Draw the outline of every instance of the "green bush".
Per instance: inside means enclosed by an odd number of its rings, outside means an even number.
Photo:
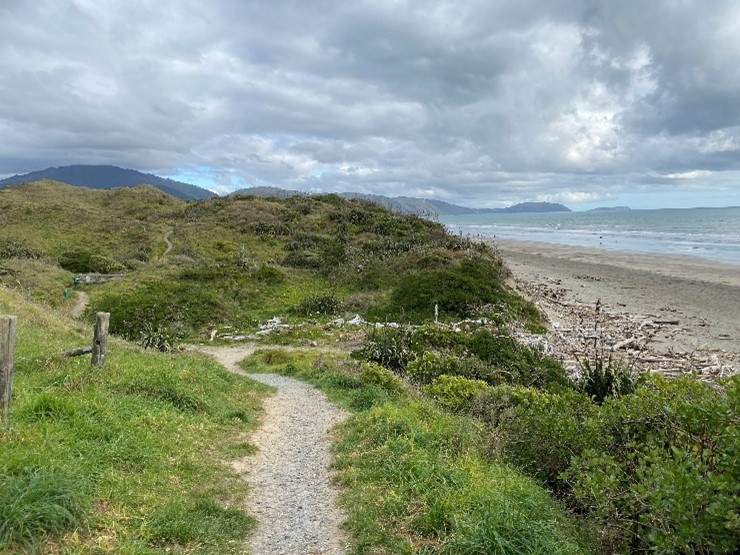
[[[592,417],[597,408],[585,395],[572,391],[559,394],[533,391],[529,397],[514,396],[515,405],[503,411],[499,416],[496,431],[503,436],[503,453],[506,458],[527,474],[537,479],[559,495],[570,489],[563,475],[569,467],[573,458],[581,454],[585,449],[598,445],[598,436],[595,423]]]
[[[292,312],[299,315],[304,316],[333,315],[337,313],[340,308],[340,302],[334,294],[314,294],[302,298],[297,305],[293,307]]]
[[[125,268],[122,264],[104,255],[98,254],[83,248],[66,250],[59,258],[59,265],[66,270],[76,273],[113,273],[123,271]]]
[[[580,378],[576,383],[578,389],[600,404],[608,397],[617,397],[632,393],[636,390],[638,383],[638,375],[631,366],[615,358],[611,354],[597,353],[593,358],[579,359],[581,370]]]
[[[441,375],[433,380],[430,384],[423,387],[423,392],[436,401],[439,405],[448,410],[455,412],[463,412],[469,410],[477,396],[488,388],[487,384],[480,380],[475,380],[459,376]]]
[[[264,263],[259,266],[252,276],[256,281],[269,284],[278,284],[284,282],[286,278],[285,274],[279,269]]]
[[[540,388],[563,388],[570,386],[570,381],[562,365],[551,357],[545,355],[540,349],[522,344],[505,332],[495,332],[489,329],[480,329],[471,336],[468,342],[468,348],[469,352],[495,368],[508,383]]]
[[[403,384],[400,379],[390,371],[376,363],[367,362],[361,364],[360,378],[364,383],[377,386],[381,388],[391,395],[396,395],[402,392],[404,388]]]
[[[670,382],[657,377],[652,377],[629,395],[606,398],[602,405],[595,404],[584,394],[572,391],[559,393],[529,392],[503,387],[487,391],[477,398],[471,410],[493,426],[507,460],[539,480],[570,503],[574,509],[600,523],[613,551],[627,549],[673,553],[733,553],[740,545],[740,517],[737,510],[740,491],[737,480],[740,440],[737,423],[737,409],[740,404],[740,378],[734,377],[721,387],[683,378]]]
[[[403,374],[409,362],[413,360],[416,356],[413,348],[412,333],[407,326],[389,327],[374,328],[367,334],[363,347],[353,354],[358,357],[367,361],[377,363],[395,372]]]
[[[499,265],[486,258],[465,259],[455,268],[421,270],[403,275],[392,292],[388,309],[392,314],[401,311],[430,320],[434,315],[435,303],[439,306],[440,313],[444,316],[466,317],[472,315],[474,307],[483,303],[495,303],[502,300],[503,286],[500,280],[501,270]]]

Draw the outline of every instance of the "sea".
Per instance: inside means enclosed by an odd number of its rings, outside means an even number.
[[[718,208],[664,209],[534,213],[503,213],[441,216],[439,220],[450,232],[467,236],[531,241],[597,248],[606,250],[691,256],[718,262],[740,265],[740,207]]]

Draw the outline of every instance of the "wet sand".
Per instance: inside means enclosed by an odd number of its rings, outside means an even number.
[[[626,313],[635,318],[675,321],[679,324],[667,326],[652,339],[652,347],[657,351],[686,352],[704,349],[725,351],[737,355],[740,351],[740,265],[723,264],[698,258],[621,252],[563,245],[507,240],[495,240],[494,244],[519,283],[523,293],[533,284],[547,283],[569,299],[586,304],[595,304],[599,299],[607,311]],[[549,314],[551,321],[559,315]]]

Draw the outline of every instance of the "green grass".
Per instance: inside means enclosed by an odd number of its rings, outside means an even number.
[[[334,452],[338,483],[343,487],[342,502],[349,514],[347,526],[354,539],[352,554],[451,554],[576,554],[589,552],[579,544],[576,526],[535,482],[486,454],[488,439],[484,426],[472,419],[445,413],[378,366],[363,367],[339,354],[264,349],[241,363],[247,371],[275,371],[309,381],[325,391],[330,398],[353,412],[348,421],[340,426]]]
[[[90,330],[22,299],[19,295],[0,288],[0,314],[17,314],[16,369],[10,429],[0,430],[0,553],[38,552],[61,553],[239,553],[254,520],[240,509],[248,487],[230,468],[228,462],[254,450],[245,438],[257,423],[265,387],[228,373],[208,357],[193,354],[167,355],[150,352],[111,337],[105,368],[92,368],[88,357],[68,359],[58,356],[63,350],[88,343]]]

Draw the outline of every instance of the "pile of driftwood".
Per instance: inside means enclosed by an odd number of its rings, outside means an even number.
[[[547,353],[560,360],[571,374],[578,374],[581,361],[598,356],[620,359],[637,370],[658,373],[668,376],[694,374],[701,379],[711,380],[736,373],[739,360],[738,353],[711,348],[706,345],[699,345],[694,348],[680,350],[656,339],[656,335],[666,338],[674,337],[681,324],[679,320],[630,314],[620,311],[618,307],[604,307],[601,303],[587,304],[574,300],[555,280],[552,284],[531,282],[523,283],[528,297],[550,317],[549,332],[544,336],[522,336],[522,341],[539,344]]]

